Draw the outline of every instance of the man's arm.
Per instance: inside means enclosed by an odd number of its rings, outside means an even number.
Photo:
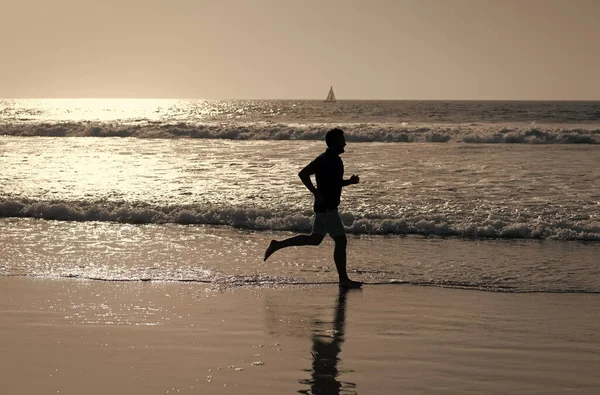
[[[312,182],[311,175],[316,173],[314,162],[312,162],[304,168],[298,174],[303,183],[310,192],[314,195],[316,204],[323,204],[324,200],[322,195],[316,188]]]
[[[349,179],[345,180],[342,180],[342,186],[346,186],[359,183],[360,179],[358,175],[352,175]]]
[[[309,164],[301,170],[298,174],[299,177],[308,190],[314,195],[318,193],[318,192],[312,181],[310,176],[316,173],[312,162]]]

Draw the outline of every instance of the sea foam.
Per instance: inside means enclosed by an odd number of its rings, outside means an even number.
[[[157,206],[144,203],[135,203],[104,201],[58,201],[10,200],[0,200],[0,217],[23,217],[65,221],[103,221],[133,224],[159,224],[172,223],[184,225],[218,225],[260,231],[277,231],[310,232],[312,225],[312,211],[294,212],[245,207],[200,205],[171,205]],[[364,213],[360,215],[342,212],[341,216],[347,231],[353,234],[390,234],[395,235],[416,234],[430,236],[452,236],[468,238],[497,238],[544,239],[600,241],[600,221],[593,216],[573,220],[557,219],[528,218],[492,215],[485,217],[472,216],[459,220],[441,215],[432,215],[415,213],[395,216],[383,216],[377,213]]]

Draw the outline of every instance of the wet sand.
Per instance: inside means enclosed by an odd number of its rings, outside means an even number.
[[[341,293],[336,285],[297,286],[278,288],[245,287],[221,290],[205,284],[94,281],[71,279],[38,279],[3,276],[0,280],[0,394],[147,394],[200,393],[223,394],[257,393],[264,394],[301,393],[424,394],[449,393],[508,394],[597,394],[600,390],[600,296],[593,294],[508,294],[403,285],[373,285]]]

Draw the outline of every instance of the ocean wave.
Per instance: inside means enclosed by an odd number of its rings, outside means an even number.
[[[347,140],[358,142],[390,142],[413,143],[421,142],[440,143],[452,142],[467,143],[571,144],[600,144],[600,128],[593,125],[586,127],[547,126],[527,125],[512,126],[489,124],[449,125],[425,125],[401,123],[346,123],[340,124],[318,123],[229,122],[181,123],[146,122],[140,123],[80,122],[64,122],[52,123],[0,123],[0,135],[11,136],[74,137],[122,137],[167,139],[182,138],[245,140],[323,140],[326,132],[333,127],[342,127],[346,132]]]
[[[98,221],[134,224],[159,224],[172,223],[186,225],[215,225],[262,231],[279,231],[310,232],[312,225],[312,212],[289,213],[289,211],[230,206],[194,205],[174,205],[156,206],[144,203],[133,203],[109,201],[38,201],[27,199],[0,199],[0,217],[23,217],[65,221]],[[592,216],[567,220],[563,218],[552,219],[499,217],[495,214],[485,218],[473,216],[466,219],[458,220],[439,215],[431,216],[425,213],[393,217],[384,217],[375,213],[359,215],[341,212],[341,216],[347,231],[353,234],[384,234],[399,235],[416,234],[430,236],[450,236],[468,238],[554,239],[561,240],[600,241],[600,221]]]

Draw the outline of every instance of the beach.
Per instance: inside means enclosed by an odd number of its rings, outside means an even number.
[[[600,50],[600,0],[458,1],[211,1],[35,1],[2,3],[0,83],[0,395],[302,394],[307,395],[600,395]]]
[[[115,282],[63,279],[0,278],[0,312],[2,316],[0,351],[1,389],[2,394],[96,394],[117,393],[142,394],[193,393],[237,394],[242,393],[351,393],[408,394],[463,393],[594,394],[600,389],[600,307],[594,294],[507,294],[405,285],[373,285],[341,293],[336,285],[269,287],[248,286],[221,291],[207,285],[157,282]]]
[[[314,101],[60,100],[0,100],[0,323],[0,394],[171,394],[175,393],[434,394],[595,394],[600,392],[600,267],[600,194],[597,102],[494,102],[344,101],[327,105]],[[312,198],[296,174],[325,149],[324,132],[335,126],[344,128],[348,144],[343,156],[346,177],[358,173],[361,183],[345,187],[339,211],[348,241],[348,272],[351,279],[364,282],[363,289],[340,292],[330,237],[317,247],[287,248],[262,261],[269,242],[312,231]]]

